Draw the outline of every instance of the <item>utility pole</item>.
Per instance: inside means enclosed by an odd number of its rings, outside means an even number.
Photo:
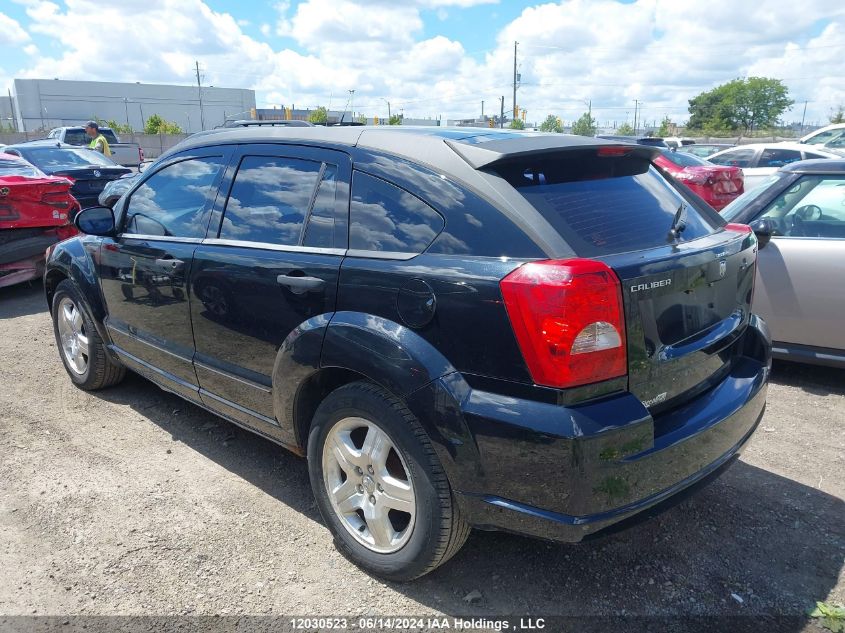
[[[638,112],[639,102],[636,98],[634,101],[635,105],[634,116],[634,124],[633,122],[634,133],[635,137],[637,135],[638,123]]]
[[[501,110],[500,117],[500,128],[503,128],[504,118],[504,95],[502,95],[500,101],[501,106],[500,109]]]
[[[482,100],[481,103],[481,120],[485,119],[484,118],[484,100]]]
[[[804,105],[801,123],[801,132],[803,136],[804,129],[804,125],[808,101],[806,100],[805,99]]]
[[[204,130],[204,117],[202,99],[202,92],[200,74],[199,67],[199,63],[200,62],[196,61],[196,75],[198,90],[198,97],[200,112],[201,130]]]
[[[125,96],[124,99],[125,109],[126,123],[128,128],[131,128],[130,124],[129,124],[128,105],[128,100]]]
[[[513,115],[515,119],[517,116],[517,103],[516,99],[517,85],[517,51],[518,43],[516,40],[514,43],[514,57],[513,80]]]

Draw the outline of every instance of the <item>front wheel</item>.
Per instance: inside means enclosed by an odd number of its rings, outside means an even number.
[[[77,386],[86,390],[95,390],[119,383],[124,377],[125,369],[111,360],[105,350],[105,346],[88,314],[83,297],[70,280],[64,280],[58,284],[52,303],[52,313],[55,337],[64,366],[72,381]]]
[[[460,515],[445,474],[424,429],[403,403],[377,386],[364,382],[356,382],[338,388],[323,401],[315,414],[308,440],[308,462],[311,484],[321,513],[342,553],[356,564],[373,573],[391,580],[404,581],[424,575],[443,563],[458,551],[468,536],[469,528]]]

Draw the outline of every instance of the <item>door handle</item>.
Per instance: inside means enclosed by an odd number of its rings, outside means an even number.
[[[277,282],[291,290],[295,294],[303,294],[310,291],[321,290],[325,285],[325,280],[316,277],[306,276],[292,276],[289,274],[277,275]]]
[[[162,268],[170,268],[175,269],[183,265],[184,261],[176,259],[170,258],[164,258],[160,259],[155,259],[155,266]]]

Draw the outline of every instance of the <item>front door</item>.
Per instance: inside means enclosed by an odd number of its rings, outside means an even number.
[[[805,175],[771,203],[763,215],[773,223],[777,234],[758,254],[758,275],[753,308],[764,317],[769,324],[776,347],[778,342],[839,350],[845,349],[845,333],[842,328],[842,299],[845,295],[845,178],[838,176]]]
[[[191,277],[192,322],[196,346],[195,365],[204,404],[244,424],[270,434],[287,443],[294,443],[276,424],[273,400],[273,372],[278,350],[288,335],[301,324],[325,322],[334,312],[339,267],[346,248],[346,220],[348,208],[349,157],[340,151],[277,145],[244,146],[223,186],[230,193],[218,199],[208,237],[195,251]]]
[[[205,236],[213,202],[230,150],[212,148],[199,153],[177,156],[149,174],[131,194],[118,213],[118,237],[103,242],[99,260],[100,277],[108,314],[106,323],[116,351],[127,365],[169,389],[196,400],[198,387],[192,361],[194,346],[191,328],[187,283],[194,251]]]

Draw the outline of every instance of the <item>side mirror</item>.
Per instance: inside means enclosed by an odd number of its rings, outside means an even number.
[[[762,218],[751,223],[750,225],[757,238],[760,250],[766,246],[775,232],[774,226],[771,220],[767,218]]]
[[[152,164],[153,161],[142,161],[138,166],[138,173],[144,173],[148,167]]]
[[[74,220],[74,224],[81,232],[89,235],[102,236],[108,236],[113,235],[115,228],[115,221],[113,212],[111,208],[100,206],[96,206],[87,208],[78,213]]]

